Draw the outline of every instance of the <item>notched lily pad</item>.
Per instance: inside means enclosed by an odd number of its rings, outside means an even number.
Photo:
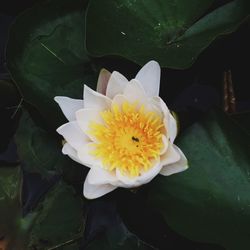
[[[7,64],[10,72],[21,92],[25,101],[36,107],[48,127],[54,129],[63,123],[65,119],[53,99],[56,96],[64,95],[76,98],[82,98],[82,94],[83,84],[88,84],[95,83],[95,73],[92,69],[91,63],[89,58],[86,54],[84,43],[85,37],[85,30],[84,32],[85,20],[83,7],[84,3],[80,0],[67,1],[65,0],[48,0],[40,3],[25,12],[16,19],[15,23],[11,27],[7,49]]]
[[[183,69],[191,66],[202,51],[218,36],[234,31],[249,14],[249,1],[245,0],[235,0],[217,9],[206,15],[204,14],[214,1],[212,0],[200,1],[196,0],[188,1],[182,0],[174,1],[170,0],[140,1],[131,1],[115,0],[111,1],[91,0],[87,13],[86,22],[86,40],[87,48],[91,55],[95,56],[116,55],[124,57],[142,65],[148,61],[154,59],[158,61],[164,67]],[[205,16],[199,19],[203,14]]]

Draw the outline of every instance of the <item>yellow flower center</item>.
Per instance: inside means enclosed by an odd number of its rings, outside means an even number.
[[[163,145],[162,138],[162,134],[164,130],[164,127],[162,119],[160,115],[154,112],[150,112],[145,110],[144,106],[138,106],[137,103],[132,103],[124,102],[120,107],[117,105],[112,105],[111,109],[99,112],[105,123],[101,124],[94,122],[90,122],[90,132],[97,140],[93,147],[91,154],[102,161],[105,169],[112,171],[117,168],[121,171],[122,174],[132,177],[139,176],[141,172],[149,170],[152,166],[152,161],[158,158]]]

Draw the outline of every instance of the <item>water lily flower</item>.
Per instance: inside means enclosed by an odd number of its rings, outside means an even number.
[[[63,136],[66,142],[63,147],[62,152],[67,155],[75,161],[90,168],[84,183],[83,193],[86,198],[91,199],[97,198],[106,194],[112,191],[118,187],[129,188],[133,188],[148,183],[159,173],[166,176],[183,171],[188,167],[186,158],[182,152],[174,143],[177,133],[177,122],[164,102],[159,96],[160,80],[160,67],[158,63],[154,61],[150,61],[138,72],[135,78],[129,81],[121,74],[115,71],[112,74],[106,70],[101,70],[97,85],[97,91],[93,90],[84,84],[84,91],[83,100],[60,96],[54,97],[69,122],[58,128],[57,132]]]

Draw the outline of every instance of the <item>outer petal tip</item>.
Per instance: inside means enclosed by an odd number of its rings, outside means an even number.
[[[100,197],[118,188],[110,184],[98,185],[94,185],[90,184],[87,177],[84,183],[83,191],[83,195],[88,199],[95,199]]]
[[[116,71],[113,71],[108,82],[108,83],[106,91],[106,96],[112,99],[117,95],[120,94],[122,94],[124,89],[128,82],[127,78],[120,73]]]
[[[178,147],[174,145],[175,150],[179,153],[180,157],[180,158],[177,162],[167,165],[163,167],[160,173],[161,174],[165,176],[167,176],[184,171],[187,169],[188,169],[188,163],[187,159],[183,153]]]
[[[135,78],[136,79],[141,82],[148,96],[150,97],[159,95],[160,84],[160,80],[161,70],[160,66],[156,61],[152,60],[151,60],[141,68],[141,69],[137,74]]]
[[[58,96],[54,97],[54,99],[58,104],[66,118],[70,121],[75,120],[75,112],[79,109],[83,108],[83,100],[70,98],[69,97],[61,96]]]
[[[106,94],[107,85],[110,78],[111,74],[107,69],[103,68],[102,68],[99,74],[98,80],[97,83],[97,92],[98,92],[104,95]]]

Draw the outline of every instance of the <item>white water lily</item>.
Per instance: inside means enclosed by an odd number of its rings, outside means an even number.
[[[63,154],[67,155],[75,161],[90,168],[84,183],[84,196],[89,199],[97,198],[106,194],[112,191],[118,187],[133,188],[148,183],[159,173],[165,176],[180,172],[187,169],[187,159],[179,148],[173,144],[177,134],[177,123],[164,102],[159,96],[160,78],[160,67],[158,63],[154,61],[150,61],[139,71],[135,78],[129,81],[121,74],[115,71],[111,74],[106,70],[102,70],[99,76],[97,87],[97,92],[84,85],[84,91],[83,100],[73,99],[67,97],[59,96],[55,97],[55,100],[59,105],[69,122],[58,128],[57,132],[63,136],[66,141],[62,150]]]

